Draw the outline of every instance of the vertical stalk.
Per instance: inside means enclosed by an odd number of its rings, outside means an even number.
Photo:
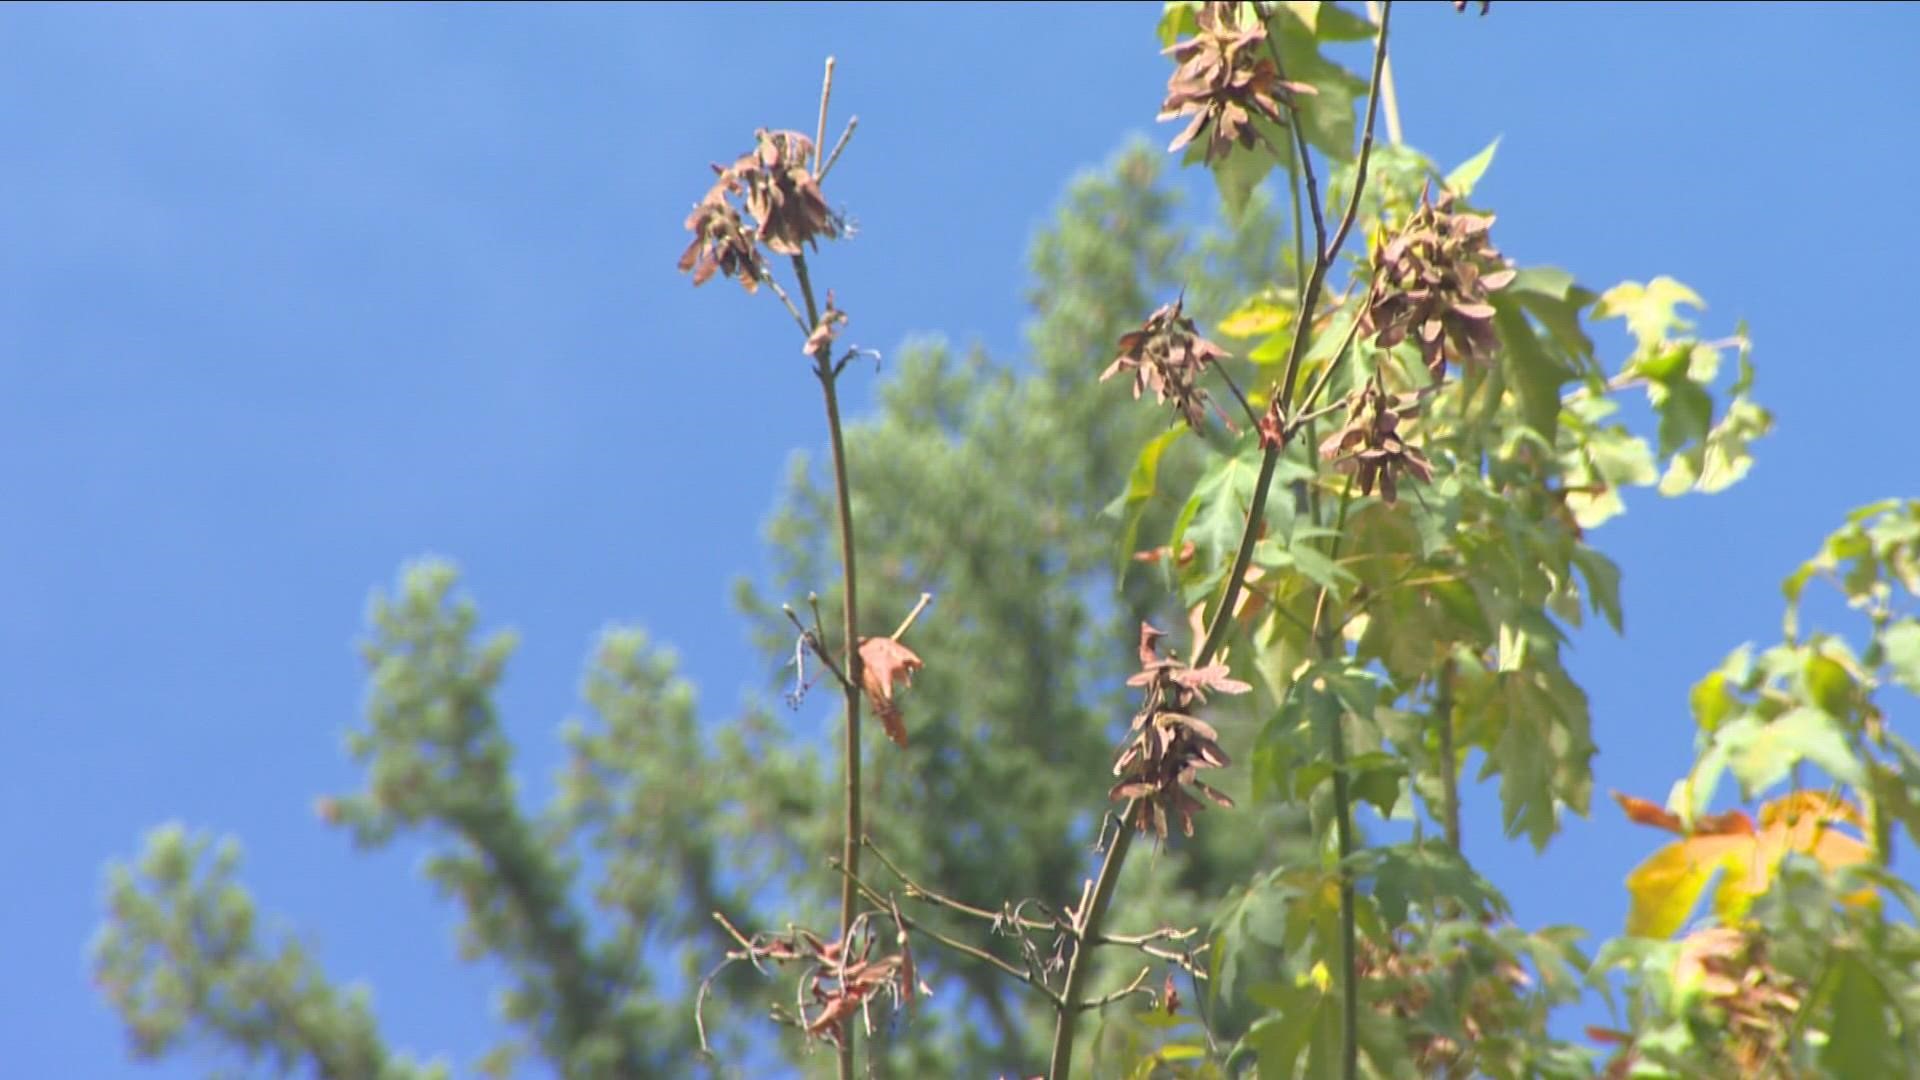
[[[821,386],[829,431],[837,513],[842,580],[843,623],[842,630],[845,710],[843,741],[843,824],[840,941],[847,948],[859,906],[858,878],[862,846],[861,755],[860,725],[863,660],[859,649],[855,543],[846,457],[831,342],[824,342],[813,352],[814,372]],[[813,161],[816,176],[822,164],[824,134],[835,63],[830,56],[825,65]],[[809,328],[819,326],[820,312],[804,255],[794,255],[792,262],[805,304]],[[839,1048],[838,1067],[839,1080],[854,1080],[856,1025],[847,1023]]]
[[[1394,82],[1389,59],[1383,69],[1382,92],[1385,122],[1389,141],[1396,146],[1402,143],[1402,129]],[[1366,0],[1365,8],[1369,20],[1377,26],[1384,24],[1384,14],[1380,0]]]
[[[1447,845],[1457,854],[1462,853],[1462,843],[1456,755],[1452,731],[1453,689],[1455,664],[1450,657],[1443,665],[1438,680],[1434,708],[1438,739],[1438,750],[1441,761],[1444,804],[1442,808],[1444,833]]]
[[[1362,138],[1357,156],[1355,183],[1345,213],[1330,237],[1319,205],[1319,193],[1307,147],[1296,123],[1290,125],[1302,175],[1306,178],[1315,237],[1312,266],[1300,291],[1294,338],[1277,392],[1281,415],[1290,422],[1299,367],[1307,351],[1311,320],[1329,272],[1356,221],[1372,149],[1386,55],[1392,0],[1385,0],[1379,21]],[[1091,967],[1091,956],[1133,838],[1134,802],[1126,805],[1084,906],[1072,916],[1071,934],[1075,941],[1057,1014],[1047,1076],[1052,1080],[1069,1080],[1078,1014],[1085,1009],[1085,983]],[[1282,448],[1272,446],[1263,455],[1261,471],[1254,488],[1243,533],[1221,601],[1192,665],[1204,668],[1224,643],[1263,518],[1268,491]],[[1354,939],[1351,884],[1344,893],[1349,995],[1358,994],[1352,980]],[[1278,54],[1270,37],[1268,43],[1277,62]],[[1296,213],[1295,231],[1304,227]],[[1351,836],[1344,837],[1343,847],[1351,845]],[[1349,1022],[1349,1041],[1355,1037]]]
[[[1357,1019],[1359,1010],[1357,976],[1358,970],[1355,890],[1348,863],[1355,849],[1352,831],[1352,802],[1342,712],[1334,716],[1329,734],[1336,821],[1336,838],[1340,862],[1340,909],[1343,1019],[1342,1032],[1342,1080],[1356,1080],[1358,1073]],[[1322,661],[1334,656],[1337,622],[1327,617],[1329,590],[1323,585],[1317,598],[1312,631]],[[1328,558],[1337,563],[1354,485],[1352,473],[1342,492]]]
[[[840,937],[846,943],[859,907],[856,880],[859,871],[862,827],[860,722],[863,664],[858,645],[856,559],[849,485],[835,374],[827,346],[815,355],[815,372],[821,386],[829,430],[838,517],[842,583],[845,695],[843,755],[843,840],[840,863],[847,871],[842,875]],[[854,1025],[848,1024],[840,1050],[840,1076],[845,1080],[854,1077]],[[817,321],[814,300],[807,289],[808,314]]]

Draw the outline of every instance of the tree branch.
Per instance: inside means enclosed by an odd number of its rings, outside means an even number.
[[[1391,0],[1386,0],[1376,41],[1364,128],[1352,195],[1332,243],[1328,243],[1319,205],[1318,186],[1296,116],[1292,128],[1312,208],[1316,238],[1314,265],[1301,294],[1295,333],[1278,397],[1283,418],[1291,410],[1293,390],[1309,336],[1307,331],[1330,265],[1353,226],[1364,190],[1387,51]],[[1078,1008],[1090,966],[1090,958],[1132,841],[1135,804],[1130,802],[1120,816],[1120,825],[1095,878],[1090,895],[1073,917],[1075,946],[1062,996],[1069,1007],[1059,1011],[1050,1055],[1049,1076],[1054,1080],[1069,1080]],[[1210,662],[1223,643],[1264,516],[1265,504],[1281,448],[1269,447],[1263,456],[1246,523],[1222,600],[1192,666],[1201,668]],[[1269,36],[1268,42],[1278,66],[1278,51]]]
[[[920,885],[901,870],[870,838],[863,839],[863,846],[873,852],[875,856],[903,885],[909,898],[924,900],[938,906],[987,922],[1015,925],[1023,929],[1039,931],[1057,931],[1063,929],[1058,921],[1045,921],[1026,918],[1003,911],[997,912],[976,906],[944,895]]]
[[[1004,974],[1037,990],[1058,1008],[1062,1002],[1059,994],[1032,974],[981,948],[948,936],[896,911],[895,915],[903,927],[910,931],[918,933],[950,950],[990,965]],[[852,873],[837,859],[831,859],[830,863],[841,872],[846,882],[874,904],[892,906],[887,896],[876,890]]]

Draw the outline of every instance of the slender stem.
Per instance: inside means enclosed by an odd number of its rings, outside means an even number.
[[[1399,145],[1404,141],[1394,82],[1389,62],[1383,73],[1382,93],[1386,124],[1389,141],[1395,145]],[[1379,25],[1384,21],[1379,0],[1366,0],[1366,9],[1369,20]]]
[[[1099,924],[1111,899],[1135,831],[1131,824],[1135,804],[1129,803],[1121,818],[1095,881],[1092,892],[1073,917],[1073,929],[1077,939],[1061,995],[1064,1006],[1058,1010],[1047,1076],[1052,1080],[1069,1080],[1072,1060],[1074,1031],[1078,1013],[1075,1003],[1082,1000],[1084,984],[1090,971],[1091,939],[1097,936]]]
[[[847,685],[851,682],[842,671],[818,635],[804,626],[790,606],[783,605],[783,611],[800,632],[803,640],[820,660],[843,686]]]
[[[1225,364],[1215,364],[1211,367],[1221,376],[1242,408],[1251,427],[1258,429],[1260,417],[1226,369]]]
[[[813,171],[817,179],[821,171],[822,156],[825,152],[824,139],[836,60],[830,55],[825,61],[822,90],[820,95],[818,117],[814,147]]]
[[[1300,362],[1306,351],[1310,320],[1329,268],[1352,227],[1364,191],[1388,43],[1388,21],[1393,0],[1385,0],[1376,41],[1363,138],[1359,150],[1353,192],[1340,225],[1329,244],[1319,205],[1318,185],[1298,122],[1290,124],[1312,207],[1316,239],[1314,265],[1301,292],[1295,333],[1280,390],[1280,411],[1284,417],[1290,410]],[[1069,1080],[1077,1011],[1091,964],[1090,957],[1136,830],[1131,827],[1136,804],[1130,802],[1119,817],[1120,825],[1106,852],[1089,897],[1074,916],[1075,945],[1062,995],[1067,1007],[1058,1010],[1048,1075],[1053,1080]],[[1209,627],[1205,643],[1192,662],[1194,668],[1207,665],[1223,642],[1264,517],[1267,493],[1281,450],[1275,446],[1263,453],[1262,466],[1221,606]],[[1353,949],[1351,884],[1345,894],[1349,950]],[[1277,65],[1278,50],[1268,41]]]
[[[1003,973],[1034,988],[1058,1005],[1060,999],[1054,991],[1029,973],[983,949],[939,932],[895,910],[889,912],[903,928],[918,933],[950,950],[988,964]],[[851,873],[837,860],[832,860],[833,865],[842,872],[845,881],[875,904],[893,908],[889,898]]]
[[[903,885],[909,898],[925,900],[936,905],[979,919],[992,922],[1009,921],[1025,930],[1048,931],[1061,929],[1056,923],[1033,919],[1013,917],[969,904],[926,888],[912,879],[891,860],[869,837],[862,843]]]
[[[1443,825],[1446,843],[1456,854],[1462,851],[1459,793],[1452,720],[1455,665],[1450,657],[1443,665],[1439,676],[1434,708],[1442,772],[1443,798]]]
[[[857,634],[856,557],[845,451],[836,385],[830,366],[828,346],[823,346],[816,358],[816,370],[822,390],[830,433],[839,523],[843,587],[844,692],[845,705],[842,862],[849,875],[842,883],[841,940],[846,941],[857,913],[858,896],[852,875],[858,873],[860,852],[859,838],[862,832],[860,718],[862,663]],[[852,1026],[841,1044],[839,1061],[842,1080],[852,1080],[855,1071]]]
[[[1143,992],[1152,995],[1153,991],[1144,988],[1144,983],[1151,973],[1151,967],[1144,967],[1128,986],[1098,998],[1080,1003],[1075,1007],[1082,1011],[1096,1010],[1135,994]]]
[[[816,182],[823,182],[838,160],[856,129],[859,121],[857,116],[850,118],[847,124],[824,163],[821,167],[816,177]]]
[[[831,342],[823,342],[814,353],[815,373],[821,387],[830,436],[839,529],[843,600],[842,660],[845,713],[843,756],[843,824],[840,941],[849,944],[859,905],[858,875],[862,836],[860,709],[863,664],[858,639],[856,554],[846,456],[837,390],[837,374],[831,355]],[[819,172],[835,63],[831,56],[825,63],[813,160],[816,176]],[[819,325],[820,313],[804,255],[793,255],[792,264],[805,301],[809,335]],[[852,1080],[856,1072],[854,1027],[849,1024],[839,1046],[838,1065],[840,1080]]]
[[[1294,250],[1295,258],[1294,265],[1296,294],[1304,292],[1306,278],[1309,271],[1305,251],[1305,235],[1301,227],[1303,218],[1300,176],[1304,160],[1300,155],[1297,144],[1291,141],[1288,144],[1289,156],[1294,167],[1289,171],[1289,186],[1291,195]]]
[[[909,630],[933,597],[931,593],[923,592],[914,607],[890,636],[891,640],[897,641]]]
[[[761,281],[768,286],[773,293],[782,303],[798,325],[803,335],[810,335],[813,328],[795,305],[790,297],[772,273],[770,268],[766,268],[761,277]]]
[[[1358,1013],[1356,899],[1348,862],[1355,851],[1352,830],[1352,804],[1342,712],[1334,716],[1329,733],[1337,839],[1340,862],[1340,908],[1343,1008],[1342,1080],[1356,1080],[1358,1055],[1357,1024]],[[1315,639],[1323,661],[1331,659],[1335,650],[1336,626],[1326,618],[1329,589],[1323,585],[1317,598],[1314,621]],[[1328,560],[1337,562],[1344,533],[1344,525],[1354,489],[1354,475],[1350,473],[1343,490]]]

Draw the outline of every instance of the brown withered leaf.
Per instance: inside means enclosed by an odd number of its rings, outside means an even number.
[[[803,352],[808,355],[816,355],[820,350],[830,347],[837,336],[841,326],[845,325],[848,320],[847,314],[836,308],[834,294],[830,289],[827,295],[826,308],[818,323],[808,337],[803,347]]]
[[[863,638],[860,647],[863,686],[889,737],[904,749],[908,744],[908,737],[894,694],[895,679],[899,680],[903,687],[910,684],[912,673],[924,666],[921,658],[910,649],[891,638]]]
[[[688,217],[684,226],[694,235],[677,264],[680,272],[691,272],[694,286],[701,286],[718,272],[737,280],[748,293],[756,292],[764,269],[751,229],[744,226],[737,211],[726,198],[735,185],[722,169],[721,177]]]
[[[1286,421],[1281,411],[1279,400],[1274,398],[1258,422],[1258,443],[1263,449],[1279,451],[1285,449],[1286,441]]]
[[[1372,254],[1371,300],[1362,313],[1361,329],[1385,349],[1413,339],[1435,380],[1443,379],[1449,362],[1462,367],[1490,363],[1499,346],[1488,296],[1512,283],[1517,274],[1489,241],[1493,216],[1453,210],[1454,193],[1448,190],[1436,202],[1426,190],[1419,206]]]
[[[1334,462],[1338,471],[1355,475],[1361,495],[1371,495],[1378,486],[1385,502],[1391,505],[1397,500],[1397,474],[1408,473],[1423,482],[1431,482],[1433,469],[1421,450],[1406,443],[1399,429],[1400,420],[1417,412],[1417,395],[1390,395],[1386,391],[1378,369],[1368,384],[1350,393],[1347,423],[1323,440],[1318,450],[1323,459]]]
[[[1171,821],[1177,819],[1184,834],[1193,835],[1193,815],[1204,807],[1187,789],[1190,785],[1219,806],[1232,807],[1229,797],[1196,779],[1198,770],[1227,767],[1230,759],[1217,743],[1218,731],[1188,711],[1203,702],[1206,691],[1231,694],[1251,690],[1248,684],[1232,678],[1225,663],[1194,669],[1176,657],[1160,657],[1155,644],[1164,633],[1143,622],[1139,648],[1141,669],[1127,684],[1145,688],[1145,702],[1131,722],[1129,735],[1118,751],[1112,772],[1118,779],[1109,792],[1110,801],[1129,800],[1133,805],[1131,821],[1135,828],[1165,837]]]
[[[1277,125],[1286,123],[1285,109],[1294,93],[1316,93],[1311,85],[1283,81],[1266,50],[1267,32],[1257,13],[1248,13],[1240,3],[1206,3],[1196,17],[1197,34],[1162,50],[1177,60],[1158,119],[1164,121],[1190,116],[1188,124],[1169,146],[1169,152],[1177,152],[1205,134],[1204,157],[1209,164],[1226,156],[1235,144],[1248,149],[1267,141],[1254,122],[1257,116]]]
[[[1210,399],[1198,382],[1209,367],[1231,355],[1198,334],[1192,319],[1183,316],[1183,297],[1154,310],[1140,329],[1123,334],[1118,343],[1119,354],[1099,377],[1101,383],[1125,369],[1134,371],[1133,395],[1136,400],[1150,390],[1159,404],[1170,402],[1190,427],[1197,429],[1203,424]],[[1216,405],[1212,410],[1229,432],[1236,431],[1232,423]]]
[[[744,187],[746,211],[758,222],[760,240],[775,254],[798,255],[819,236],[833,236],[836,232],[836,221],[808,166],[813,150],[812,140],[796,131],[756,131],[756,151],[739,159],[730,170]]]

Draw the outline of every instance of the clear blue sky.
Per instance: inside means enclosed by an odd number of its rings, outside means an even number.
[[[490,1039],[490,975],[456,961],[450,912],[415,878],[416,847],[362,857],[312,816],[311,799],[357,785],[340,744],[363,699],[355,642],[369,593],[424,552],[456,558],[488,621],[524,634],[502,701],[528,790],[544,795],[589,643],[608,621],[636,621],[678,646],[715,717],[739,703],[759,670],[728,604],[730,581],[765,565],[758,531],[790,452],[821,441],[814,398],[783,314],[724,285],[695,291],[674,271],[685,210],[758,125],[811,128],[821,58],[840,57],[837,111],[863,117],[832,194],[857,212],[862,235],[823,259],[862,341],[890,348],[928,331],[1018,357],[1026,244],[1072,174],[1149,132],[1167,71],[1151,34],[1158,6],[8,6],[0,11],[0,789],[0,1034],[8,1076],[199,1076],[196,1062],[143,1070],[127,1063],[118,1024],[87,984],[84,947],[100,915],[101,866],[168,818],[242,837],[260,903],[302,928],[335,978],[370,981],[392,1042],[467,1067]],[[1628,638],[1582,634],[1573,664],[1594,699],[1600,784],[1658,797],[1689,758],[1686,687],[1737,643],[1777,636],[1780,579],[1855,504],[1915,490],[1910,422],[1920,383],[1900,321],[1911,307],[1915,7],[1498,4],[1485,20],[1428,2],[1397,17],[1396,67],[1408,140],[1448,164],[1505,137],[1480,198],[1499,211],[1498,245],[1522,262],[1553,260],[1595,286],[1668,272],[1708,298],[1707,331],[1751,320],[1762,396],[1780,421],[1748,482],[1724,495],[1668,503],[1646,493],[1599,540],[1625,566]],[[1621,878],[1654,842],[1602,802],[1541,858],[1497,844],[1489,797],[1472,805],[1472,852],[1532,922],[1573,921],[1613,933],[1626,910]]]

